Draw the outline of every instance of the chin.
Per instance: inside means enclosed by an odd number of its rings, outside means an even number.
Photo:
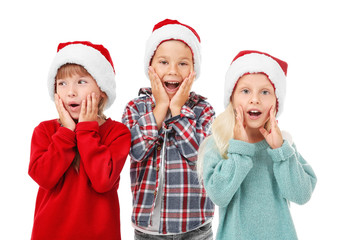
[[[167,94],[170,100],[174,97],[176,92],[174,93],[168,93],[167,91]]]
[[[250,122],[247,124],[249,128],[254,129],[258,129],[265,126],[266,122],[251,122],[250,124]]]
[[[70,114],[70,116],[75,122],[79,120],[79,113],[78,115],[72,114]]]

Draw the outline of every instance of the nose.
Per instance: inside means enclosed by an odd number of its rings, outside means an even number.
[[[171,75],[176,75],[178,72],[177,65],[175,64],[170,64],[169,67],[169,72],[167,72]]]
[[[71,97],[75,97],[77,95],[76,88],[73,84],[71,84],[68,89],[68,96]]]
[[[250,98],[250,104],[260,104],[260,101],[259,96],[256,92],[255,94],[252,94]]]

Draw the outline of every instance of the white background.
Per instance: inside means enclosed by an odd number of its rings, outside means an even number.
[[[138,88],[150,85],[143,72],[143,61],[145,42],[156,23],[166,18],[176,19],[195,28],[202,40],[202,50],[203,58],[201,76],[193,85],[193,90],[207,97],[219,115],[223,109],[223,86],[225,73],[234,56],[241,50],[258,50],[267,52],[288,62],[287,94],[284,111],[279,120],[280,127],[290,132],[299,150],[317,173],[318,183],[311,200],[304,206],[291,205],[291,210],[299,239],[348,239],[347,220],[348,209],[347,184],[347,104],[348,100],[347,83],[348,55],[347,8],[343,1],[332,0],[328,1],[269,1],[206,1],[202,0],[142,1],[64,1],[2,1],[0,5],[0,98],[1,110],[0,125],[1,129],[0,160],[0,239],[30,239],[35,203],[38,186],[27,174],[29,159],[31,135],[34,127],[42,121],[58,117],[54,105],[49,98],[46,83],[47,73],[59,42],[86,40],[103,45],[109,49],[115,65],[117,85],[117,98],[113,106],[105,114],[119,122],[126,103],[137,96]],[[128,159],[122,172],[119,193],[121,209],[121,225],[123,239],[134,239],[130,220],[131,210],[131,200]],[[215,233],[218,222],[217,214],[213,224]]]

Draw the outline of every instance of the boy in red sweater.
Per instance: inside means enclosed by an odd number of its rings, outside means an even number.
[[[37,197],[33,229],[31,239],[36,240],[40,239],[61,240],[95,239],[112,240],[121,239],[119,205],[117,191],[120,178],[120,173],[126,160],[130,148],[131,138],[130,132],[126,126],[103,116],[103,109],[111,106],[115,99],[115,75],[112,60],[107,49],[100,45],[96,45],[89,42],[70,42],[59,44],[57,54],[50,68],[48,80],[49,93],[54,100],[60,118],[42,122],[35,129],[32,137],[29,175],[40,185]]]

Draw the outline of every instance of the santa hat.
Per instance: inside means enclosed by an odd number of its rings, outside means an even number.
[[[116,97],[116,91],[115,72],[112,60],[110,55],[107,49],[102,45],[95,45],[90,42],[86,41],[77,41],[73,42],[59,43],[57,50],[57,53],[52,63],[49,71],[48,80],[48,87],[50,96],[52,100],[54,100],[55,86],[55,78],[57,74],[58,69],[62,66],[69,63],[74,64],[80,65],[85,68],[88,72],[95,80],[102,91],[105,92],[108,97],[107,103],[105,107],[106,108],[110,107],[114,101]]]
[[[200,38],[196,31],[191,27],[187,25],[183,24],[176,20],[165,19],[154,26],[153,31],[146,44],[145,57],[145,73],[148,78],[148,67],[150,66],[152,58],[159,45],[164,42],[170,40],[178,40],[183,42],[190,47],[193,56],[194,70],[196,73],[196,79],[198,78],[200,73],[201,59],[201,55]]]
[[[255,73],[261,73],[265,74],[274,86],[275,92],[277,99],[277,103],[278,107],[277,112],[277,117],[282,112],[284,105],[284,100],[286,92],[286,87],[287,63],[266,53],[261,52],[257,51],[246,51],[241,51],[233,60],[226,74],[225,80],[224,97],[224,104],[226,109],[230,101],[230,97],[232,93],[239,78],[246,74]]]

